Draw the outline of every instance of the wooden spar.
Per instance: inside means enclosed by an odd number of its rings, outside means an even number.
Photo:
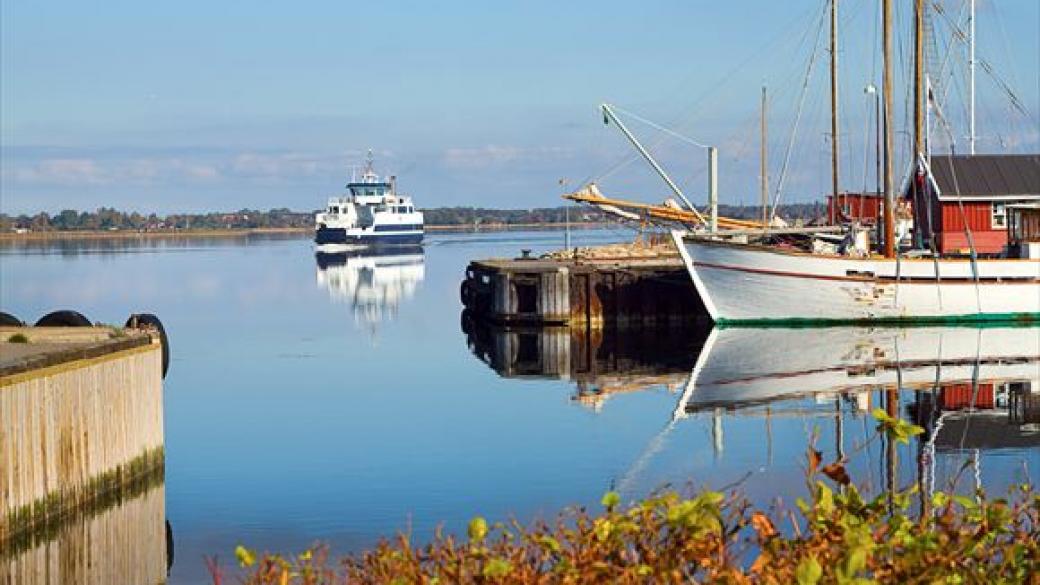
[[[893,152],[892,127],[893,94],[892,63],[892,41],[891,37],[892,17],[892,0],[882,0],[883,89],[884,109],[884,134],[885,149],[884,164],[885,168],[884,179],[885,202],[884,209],[884,256],[891,259],[896,256],[894,211],[895,203],[893,188],[893,173],[892,156]]]
[[[912,156],[914,173],[918,168],[919,161],[925,152],[924,91],[924,21],[925,15],[924,0],[914,0],[914,75],[913,89],[914,139],[914,150]],[[927,203],[924,198],[924,194],[918,192],[917,182],[912,175],[910,185],[910,189],[912,196],[912,208],[914,216],[915,246],[923,247],[921,224],[924,216],[922,212]]]
[[[831,55],[830,66],[831,106],[832,156],[831,155],[833,203],[836,209],[839,204],[839,160],[840,148],[838,115],[838,75],[837,28],[838,24],[837,11],[838,0],[831,0],[831,19],[830,42]]]
[[[924,89],[923,84],[924,72],[924,34],[923,30],[924,12],[924,0],[915,0],[914,37],[914,89],[913,93],[914,105],[914,159],[925,152],[924,141],[925,134],[923,105],[924,101]]]
[[[761,210],[761,224],[767,227],[769,223],[768,206],[768,185],[767,162],[767,88],[763,84],[761,99],[761,131],[760,160],[760,188]]]
[[[564,198],[573,201],[592,205],[613,207],[623,210],[645,215],[648,219],[669,222],[674,222],[694,226],[707,225],[703,216],[689,211],[661,205],[653,205],[605,197],[587,188],[581,191],[564,195]],[[727,229],[754,229],[761,228],[765,225],[758,222],[722,217],[718,217],[718,226]]]

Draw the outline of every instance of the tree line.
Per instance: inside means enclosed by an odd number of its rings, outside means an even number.
[[[266,211],[247,209],[229,212],[183,213],[163,215],[121,211],[106,206],[93,211],[63,210],[52,215],[46,212],[16,215],[0,213],[0,231],[107,231],[130,230],[136,231],[281,228],[307,228],[313,226],[315,211],[292,211],[287,208],[273,208]],[[425,223],[429,225],[448,226],[512,225],[547,224],[562,223],[566,221],[581,223],[597,223],[611,220],[610,216],[597,209],[586,206],[561,206],[529,209],[500,209],[469,207],[445,207],[424,209]],[[785,205],[782,215],[785,219],[808,221],[821,218],[824,214],[824,207],[819,203]],[[759,207],[720,205],[720,215],[741,219],[757,219],[760,215]]]

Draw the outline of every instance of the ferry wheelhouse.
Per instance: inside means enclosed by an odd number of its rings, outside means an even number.
[[[347,185],[348,195],[329,198],[326,210],[315,215],[315,243],[321,247],[350,246],[415,245],[422,243],[424,232],[424,221],[422,212],[417,210],[411,198],[397,193],[395,177],[380,178],[373,170],[373,161],[370,151],[365,171],[359,180],[354,179]]]

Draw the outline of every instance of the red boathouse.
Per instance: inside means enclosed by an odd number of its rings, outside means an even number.
[[[1040,201],[1040,154],[1022,155],[933,155],[930,164],[907,185],[904,195],[912,204],[922,206],[922,212],[915,214],[925,243],[934,235],[937,251],[946,254],[968,253],[970,249],[968,234],[969,230],[977,253],[989,255],[1002,253],[1008,243],[1008,206]]]

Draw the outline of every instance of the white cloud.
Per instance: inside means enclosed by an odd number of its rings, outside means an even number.
[[[555,160],[572,156],[574,152],[569,148],[552,146],[528,148],[512,146],[487,145],[482,147],[472,148],[450,148],[444,151],[442,159],[445,166],[452,169],[465,170],[483,169],[494,166]]]

